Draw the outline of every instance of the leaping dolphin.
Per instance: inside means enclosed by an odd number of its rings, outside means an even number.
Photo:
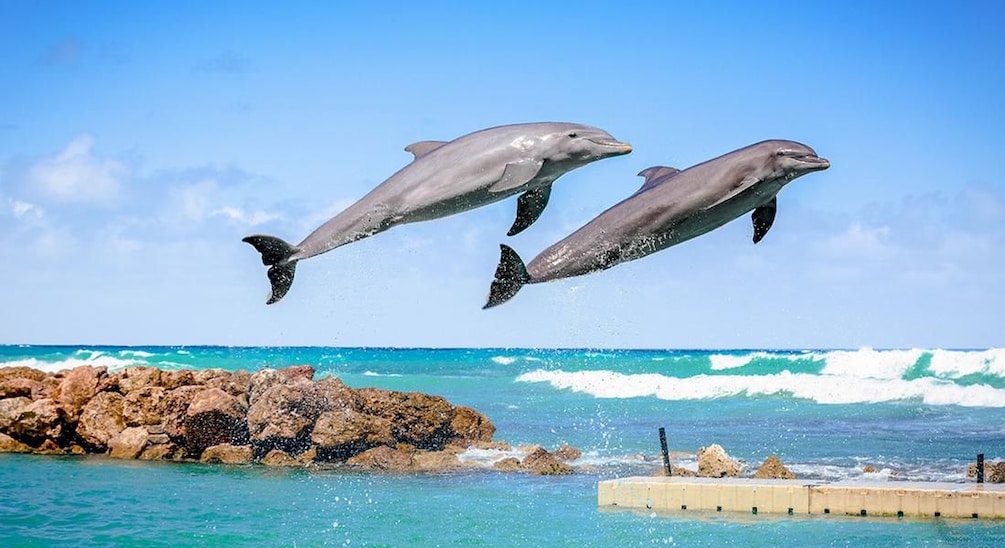
[[[293,281],[297,262],[384,231],[396,225],[440,218],[486,205],[520,193],[516,218],[507,235],[515,235],[531,225],[541,214],[548,202],[552,183],[564,173],[598,160],[631,152],[631,145],[616,140],[607,132],[598,128],[572,123],[527,123],[495,127],[475,132],[451,141],[420,141],[407,146],[405,150],[414,155],[414,160],[353,204],[309,234],[302,242],[294,246],[274,236],[254,235],[242,239],[261,252],[263,264],[270,267],[268,273],[272,291],[267,304],[278,302],[288,291]]]
[[[523,285],[583,275],[610,268],[621,263],[641,258],[706,233],[752,211],[753,243],[760,242],[773,224],[777,207],[777,193],[788,183],[801,175],[829,168],[829,161],[820,157],[809,147],[797,142],[782,140],[768,140],[745,147],[681,171],[671,167],[654,166],[640,172],[646,181],[636,193],[605,211],[572,234],[548,248],[526,265],[512,248],[501,244],[501,257],[485,308],[496,306],[512,298]]]

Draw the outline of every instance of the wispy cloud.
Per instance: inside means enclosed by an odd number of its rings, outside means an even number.
[[[95,155],[92,150],[96,140],[88,134],[82,134],[69,143],[64,150],[53,156],[43,158],[33,165],[28,172],[28,179],[41,194],[47,198],[58,202],[109,205],[115,201],[123,184],[130,175],[130,168],[119,161]]]

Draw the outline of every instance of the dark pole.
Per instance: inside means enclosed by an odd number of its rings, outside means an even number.
[[[667,445],[665,428],[660,426],[659,431],[659,436],[664,467],[668,477],[672,475],[669,459],[668,447]]]
[[[976,476],[978,484],[984,484],[984,454],[977,454],[977,461]]]

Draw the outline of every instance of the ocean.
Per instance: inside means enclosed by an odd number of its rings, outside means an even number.
[[[0,546],[64,545],[461,546],[691,546],[948,545],[1005,546],[1005,525],[1002,521],[828,516],[776,516],[694,512],[665,514],[597,508],[598,480],[657,472],[662,465],[657,430],[665,426],[675,465],[696,469],[696,449],[716,442],[753,472],[768,455],[777,455],[799,478],[966,482],[965,469],[982,452],[989,461],[1005,460],[1005,349],[795,350],[416,349],[304,347],[186,347],[0,346],[0,366],[26,366],[52,371],[88,364],[116,369],[136,365],[172,368],[247,370],[309,363],[322,375],[336,375],[350,386],[428,392],[481,411],[497,426],[495,440],[555,448],[566,443],[583,451],[574,476],[546,477],[479,469],[441,474],[407,475],[349,473],[326,470],[119,461],[100,457],[58,457],[0,454]],[[471,451],[466,459],[492,459],[491,452]]]

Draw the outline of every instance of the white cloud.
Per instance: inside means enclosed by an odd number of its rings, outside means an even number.
[[[19,200],[8,200],[11,210],[18,219],[38,219],[44,217],[44,210],[33,204]]]
[[[876,227],[867,227],[855,220],[845,232],[831,237],[823,245],[823,250],[828,254],[844,258],[885,259],[889,258],[894,254],[895,250],[889,243],[891,231],[888,226]]]
[[[108,205],[117,198],[124,181],[130,174],[129,168],[123,163],[110,159],[97,157],[91,152],[96,140],[86,133],[75,138],[59,155],[42,159],[29,170],[29,180],[36,185],[43,195],[58,202],[85,203]]]
[[[229,206],[225,206],[213,211],[210,215],[219,216],[223,216],[238,223],[250,226],[257,226],[273,220],[281,219],[282,215],[259,210],[255,211],[247,211],[237,207]]]

